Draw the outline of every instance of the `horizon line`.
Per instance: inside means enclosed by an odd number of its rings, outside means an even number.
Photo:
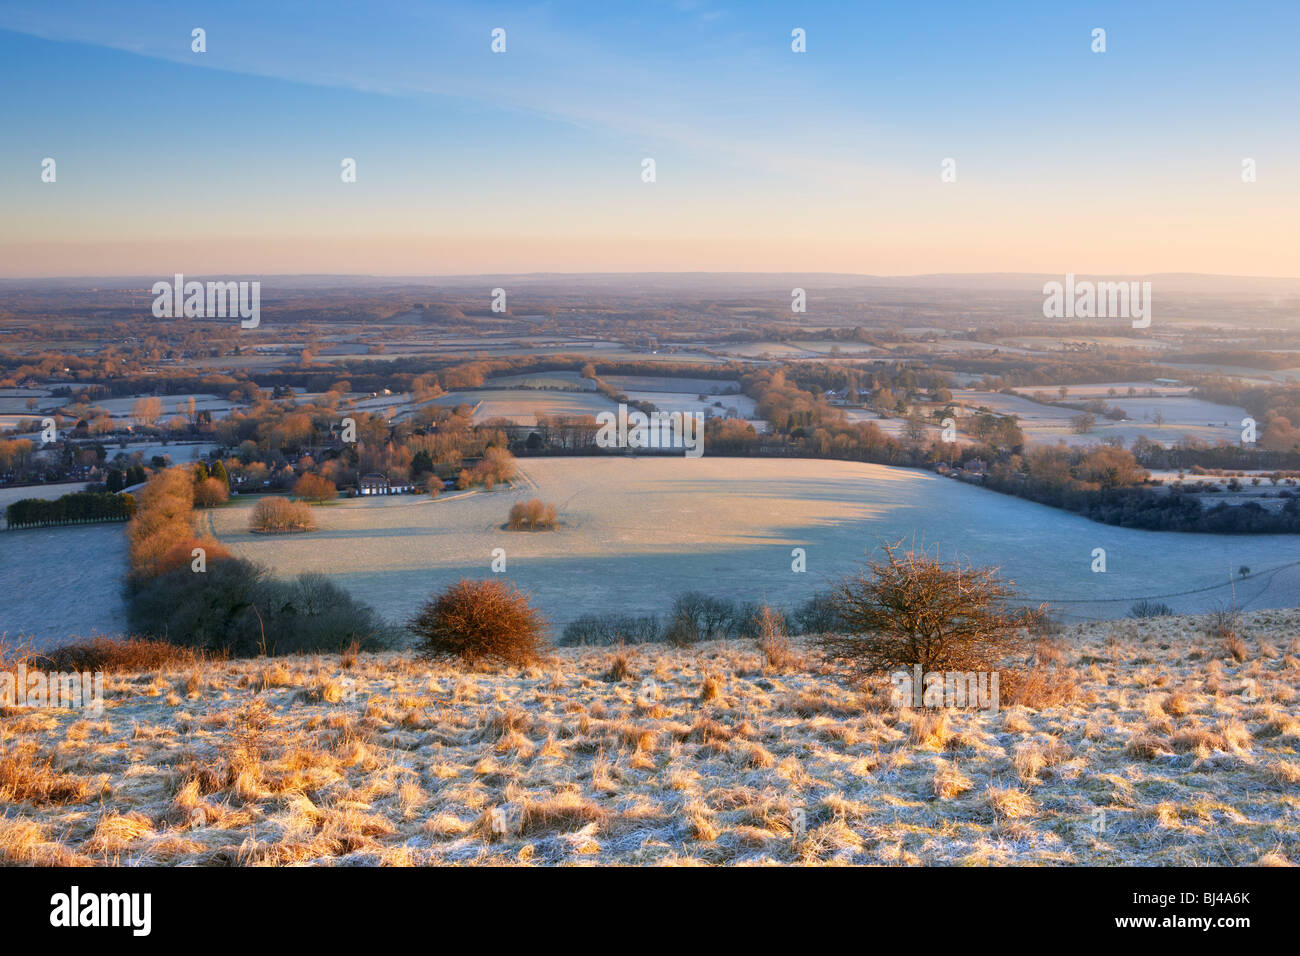
[[[792,269],[763,271],[719,270],[504,271],[500,272],[412,273],[334,272],[253,272],[234,270],[215,271],[203,270],[189,274],[252,275],[275,278],[346,278],[369,279],[462,279],[496,277],[639,276],[708,276],[773,277],[796,276],[865,279],[989,278],[1016,278],[1025,279],[1065,275],[1090,276],[1124,276],[1140,278],[1186,278],[1300,281],[1300,275],[1290,275],[1166,271],[1154,272],[1091,271],[1065,272],[1022,271],[882,273],[827,272]],[[0,283],[63,280],[104,280],[157,279],[158,272],[145,273],[69,273],[13,276],[0,276]]]

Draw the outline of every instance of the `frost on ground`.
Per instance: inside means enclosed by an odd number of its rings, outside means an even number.
[[[1244,644],[1233,651],[1206,635],[1204,619],[1184,617],[1088,624],[1068,629],[1039,650],[1075,687],[1072,701],[1039,709],[1005,703],[998,713],[896,711],[883,687],[860,688],[806,645],[799,666],[771,672],[752,644],[557,650],[545,664],[526,669],[468,672],[401,653],[246,660],[173,670],[108,675],[106,710],[96,719],[68,711],[7,709],[0,726],[0,860],[8,864],[800,864],[1282,864],[1300,861],[1299,611],[1262,611],[1244,615]]]
[[[305,572],[324,574],[392,621],[405,620],[431,594],[465,576],[480,577],[498,546],[508,553],[508,574],[558,630],[582,613],[655,614],[681,592],[702,589],[720,595],[762,598],[787,610],[799,606],[829,579],[853,568],[882,543],[904,539],[926,550],[981,566],[995,566],[1031,600],[1052,603],[1083,617],[1119,615],[1140,597],[1155,597],[1183,613],[1202,612],[1231,599],[1230,570],[1245,565],[1257,572],[1284,570],[1236,582],[1236,599],[1253,607],[1295,605],[1300,588],[1297,542],[1294,535],[1234,535],[1155,532],[1099,524],[1084,517],[918,470],[850,461],[702,456],[521,458],[519,483],[492,491],[350,499],[317,510],[317,533],[271,536],[248,533],[248,498],[199,514],[200,533],[213,533],[231,551],[289,577]],[[535,497],[556,505],[562,525],[554,534],[523,535],[503,529],[511,504]],[[807,575],[791,574],[792,550],[801,546],[813,559]],[[1096,547],[1107,551],[1110,574],[1088,572]],[[582,601],[573,600],[575,581],[581,581]]]

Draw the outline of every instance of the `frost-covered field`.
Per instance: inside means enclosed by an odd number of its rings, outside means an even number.
[[[213,530],[237,553],[263,563],[277,575],[324,572],[393,621],[405,620],[427,596],[463,576],[487,577],[494,548],[506,549],[508,579],[530,593],[557,629],[581,614],[593,612],[663,613],[678,593],[690,590],[793,607],[859,564],[867,550],[899,538],[1003,570],[1032,599],[1050,601],[1065,618],[1123,616],[1138,597],[1157,597],[1182,613],[1209,609],[1232,599],[1227,577],[1245,564],[1253,574],[1236,582],[1236,600],[1247,609],[1293,605],[1300,588],[1298,536],[1216,536],[1120,529],[924,472],[847,462],[716,458],[575,458],[522,460],[523,478],[513,488],[449,494],[435,500],[419,496],[343,500],[317,510],[318,532],[280,537],[247,533],[251,498],[200,515],[200,531]],[[50,644],[93,632],[118,633],[125,625],[120,589],[125,569],[123,526],[106,525],[0,532],[0,631]],[[537,496],[557,506],[564,525],[555,532],[527,533],[501,530],[511,503]],[[798,546],[806,551],[807,572],[793,573],[791,551]],[[1095,548],[1106,549],[1107,573],[1091,572]]]
[[[1158,351],[1172,348],[1171,344],[1152,339],[1121,336],[1087,335],[1068,335],[1066,336],[1012,336],[999,339],[998,344],[1034,350],[1061,351],[1080,343],[1099,347],[1130,350]]]
[[[30,499],[52,500],[70,494],[82,491],[87,487],[87,482],[69,482],[43,485],[7,487],[0,488],[0,515],[8,505],[19,500]],[[3,527],[3,517],[0,516],[0,527]]]
[[[1100,399],[1126,407],[1128,389],[1133,388],[1138,394],[1135,398],[1148,397],[1149,391],[1157,396],[1189,396],[1191,389],[1187,386],[1174,386],[1156,385],[1151,382],[1129,381],[1085,384],[1066,384],[1069,401],[1078,401]],[[1019,393],[1031,397],[1041,394],[1050,402],[1058,399],[1058,384],[1025,386],[1016,389]],[[1111,395],[1112,390],[1117,394]]]
[[[1241,661],[1204,634],[1204,622],[1187,618],[1107,623],[1072,628],[1039,649],[1071,693],[1027,706],[1003,698],[997,712],[898,710],[882,686],[860,686],[805,644],[795,665],[772,670],[749,644],[638,647],[627,659],[628,674],[613,673],[613,652],[563,649],[537,666],[477,672],[423,662],[409,652],[210,663],[108,675],[103,715],[44,709],[10,709],[0,727],[0,861],[6,864],[319,865],[520,864],[1286,865],[1300,863],[1300,829],[1295,812],[1299,759],[1300,612],[1248,614]]]
[[[111,463],[119,454],[129,458],[138,453],[145,464],[149,464],[154,456],[165,456],[174,464],[194,462],[211,455],[215,446],[209,442],[130,442],[124,447],[115,442],[106,443],[107,460]]]
[[[792,344],[809,352],[819,355],[863,355],[881,352],[880,347],[858,342],[842,342],[831,340],[808,340],[806,341],[796,341]]]
[[[613,411],[617,407],[604,396],[597,392],[525,389],[481,389],[449,392],[437,398],[435,402],[452,407],[463,403],[478,406],[474,416],[475,423],[497,418],[506,418],[517,424],[533,425],[538,415],[595,415],[602,411]]]
[[[1127,446],[1140,436],[1168,445],[1189,436],[1212,444],[1221,441],[1238,442],[1241,436],[1241,422],[1248,414],[1244,409],[1212,403],[1184,396],[1128,397],[1121,395],[1104,400],[1128,413],[1130,420],[1113,422],[1098,415],[1096,425],[1090,432],[1080,435],[1073,432],[1070,422],[1079,412],[1073,409],[1046,405],[1019,396],[976,390],[953,391],[954,399],[973,407],[986,406],[998,413],[1016,415],[1027,440],[1031,443],[1081,445],[1096,444],[1107,438],[1120,438]],[[1158,426],[1154,420],[1158,412],[1164,418]],[[1047,389],[1033,388],[1025,392],[1047,392]],[[1077,397],[1070,393],[1065,401],[1073,401]]]
[[[733,380],[707,379],[668,376],[634,375],[609,375],[601,378],[616,390],[626,391],[703,394],[731,398],[745,398],[739,393],[740,383]],[[729,390],[737,392],[734,396],[723,396]]]
[[[238,403],[232,403],[228,398],[204,393],[183,394],[158,396],[162,403],[162,421],[174,415],[184,413],[188,399],[194,398],[196,411],[210,411],[215,420],[226,416],[234,409],[243,406]],[[93,407],[105,409],[113,419],[130,420],[133,407],[142,396],[124,397],[104,399],[92,402]]]
[[[581,373],[576,371],[555,370],[514,375],[492,376],[484,383],[490,387],[505,389],[574,389],[584,391],[594,391],[596,387],[594,380],[582,377]]]
[[[122,588],[126,567],[126,544],[123,523],[102,524],[0,531],[0,635],[10,641],[28,637],[39,646],[58,644],[73,636],[88,637],[96,633],[112,635],[121,634],[126,625]],[[70,491],[78,486],[63,486]]]
[[[881,418],[876,411],[862,408],[845,408],[844,411],[847,419],[852,422],[873,424],[886,434],[896,438],[905,437],[907,430],[907,420],[900,417]],[[926,436],[926,440],[933,440],[940,437],[942,430],[939,426],[927,423],[922,426]]]
[[[675,412],[692,413],[699,412],[723,418],[728,408],[734,408],[741,419],[752,419],[755,415],[755,401],[747,396],[741,395],[707,395],[704,401],[699,400],[699,392],[673,392],[633,390],[625,393],[634,400],[652,403],[662,412],[671,413]],[[765,424],[757,419],[754,424]]]
[[[231,549],[284,575],[308,571],[326,573],[394,621],[408,617],[425,597],[464,576],[489,577],[494,548],[507,552],[506,578],[533,595],[538,606],[559,626],[586,612],[623,611],[640,614],[662,611],[683,591],[700,590],[726,597],[794,606],[859,564],[867,550],[900,538],[982,565],[1000,566],[1032,599],[1052,601],[1065,616],[1120,617],[1139,597],[1158,596],[1179,611],[1205,610],[1229,599],[1228,574],[1247,564],[1255,575],[1236,584],[1237,601],[1250,608],[1294,605],[1300,590],[1300,568],[1270,570],[1300,559],[1300,538],[1294,535],[1222,536],[1139,531],[1098,524],[1068,513],[923,472],[852,462],[718,458],[533,458],[521,460],[523,479],[514,487],[429,498],[413,496],[346,500],[317,510],[318,532],[280,537],[247,533],[249,500],[204,514],[203,519]],[[528,533],[501,530],[511,503],[536,496],[556,506],[564,526],[554,532]],[[792,572],[792,548],[806,551],[807,572]],[[1096,547],[1106,550],[1107,573],[1091,572]]]

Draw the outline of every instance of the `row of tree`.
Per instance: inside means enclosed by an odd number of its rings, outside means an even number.
[[[213,537],[198,537],[194,532],[193,519],[198,473],[191,467],[179,466],[155,472],[138,494],[139,507],[127,527],[128,549],[131,582],[136,586],[177,568],[188,568],[195,557],[194,550],[200,548],[204,563],[230,558],[229,552]]]
[[[24,499],[12,503],[5,509],[8,528],[46,527],[51,526],[129,520],[136,512],[136,500],[128,494],[91,492],[76,492],[52,500]]]

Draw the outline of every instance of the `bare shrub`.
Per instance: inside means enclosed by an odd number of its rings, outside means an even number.
[[[785,633],[792,633],[797,625],[782,609],[768,605],[764,602],[748,602],[736,607],[731,624],[731,630],[737,637],[758,640],[763,632],[765,621],[768,618]]]
[[[1221,642],[1229,655],[1239,663],[1247,658],[1247,648],[1241,633],[1242,627],[1239,613],[1235,607],[1222,606],[1209,613],[1207,621],[1207,629],[1211,637]]]
[[[631,667],[631,657],[625,653],[617,653],[614,657],[610,666],[601,679],[608,683],[617,683],[635,679],[636,676]]]
[[[278,496],[271,496],[259,500],[254,508],[250,522],[250,530],[255,532],[272,533],[281,533],[314,530],[315,520],[309,505]]]
[[[555,507],[535,498],[528,501],[515,503],[510,510],[506,527],[511,530],[527,530],[531,531],[553,529],[558,523]]]
[[[756,616],[757,633],[756,642],[769,668],[777,671],[789,669],[797,663],[797,657],[792,651],[782,615],[765,603],[760,608]]]
[[[462,579],[435,599],[428,600],[408,625],[423,640],[422,651],[433,657],[456,657],[468,662],[497,661],[513,664],[525,664],[535,660],[541,651],[544,622],[540,614],[532,608],[526,596],[515,588],[497,581],[478,581]]]
[[[838,614],[845,622],[847,634],[823,636],[822,642],[831,657],[846,661],[863,673],[884,673],[920,665],[923,671],[979,671],[996,669],[1007,658],[1027,650],[1027,629],[1035,618],[1035,612],[1009,606],[1016,593],[1010,584],[1000,581],[996,569],[949,565],[915,552],[899,553],[898,545],[884,546],[885,560],[870,560],[865,570],[842,581],[834,592]]]
[[[1130,616],[1135,618],[1142,619],[1173,615],[1173,610],[1167,603],[1144,599],[1133,604],[1130,609]]]

